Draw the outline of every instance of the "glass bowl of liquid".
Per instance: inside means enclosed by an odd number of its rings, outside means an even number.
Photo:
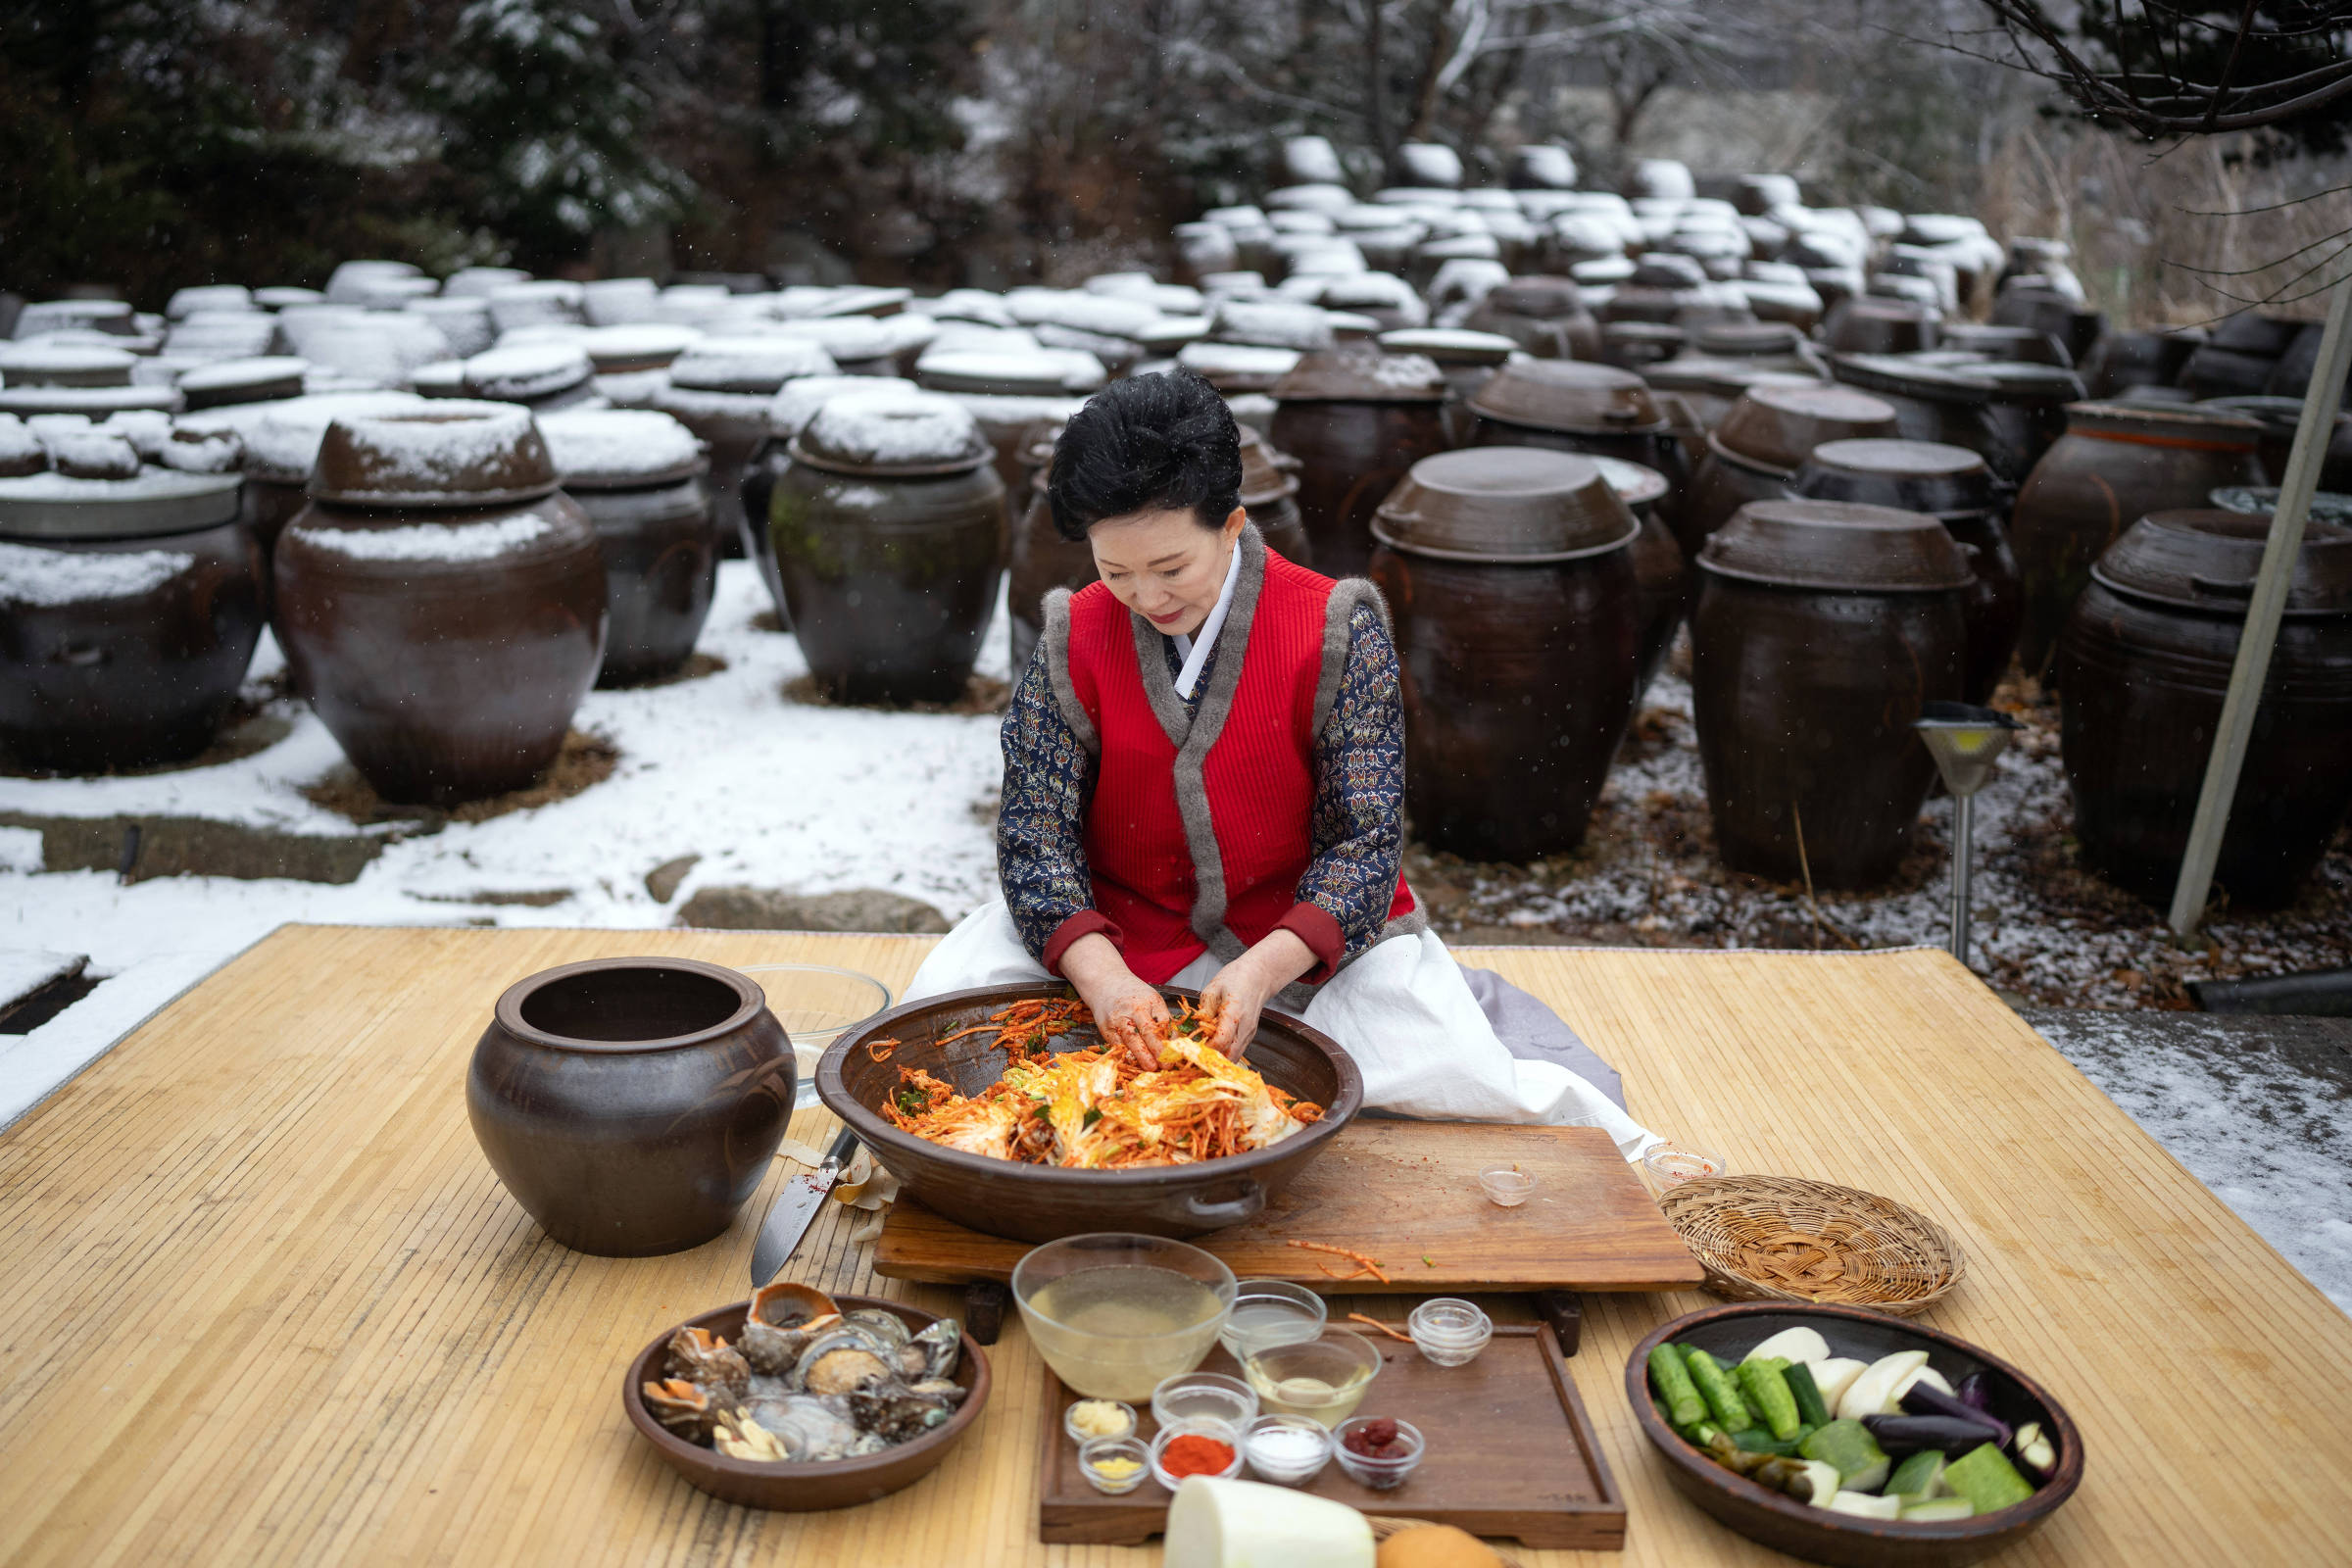
[[[1245,1377],[1257,1394],[1262,1412],[1304,1416],[1328,1428],[1348,1419],[1361,1403],[1383,1364],[1382,1352],[1367,1338],[1350,1330],[1326,1327],[1315,1339],[1254,1347],[1244,1360]]]
[[[1314,1339],[1322,1332],[1329,1311],[1325,1299],[1305,1286],[1284,1280],[1252,1278],[1238,1281],[1234,1307],[1220,1336],[1220,1343],[1238,1364],[1260,1344],[1275,1344]]]
[[[1125,1233],[1091,1233],[1050,1242],[1026,1253],[1012,1271],[1011,1292],[1033,1345],[1065,1386],[1085,1396],[1146,1404],[1163,1380],[1196,1369],[1216,1342],[1233,1306],[1237,1282],[1229,1268],[1207,1251],[1171,1239]]]

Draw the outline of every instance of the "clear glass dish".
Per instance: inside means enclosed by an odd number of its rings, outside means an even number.
[[[1090,1485],[1102,1494],[1117,1495],[1132,1492],[1153,1473],[1151,1450],[1146,1445],[1132,1437],[1091,1440],[1080,1446],[1079,1459],[1081,1471]],[[1132,1460],[1137,1467],[1122,1477],[1103,1476],[1097,1467],[1104,1459]]]
[[[1178,1422],[1161,1428],[1152,1441],[1149,1449],[1150,1470],[1153,1479],[1172,1493],[1181,1483],[1182,1477],[1170,1475],[1163,1466],[1163,1455],[1167,1446],[1180,1437],[1190,1435],[1203,1437],[1226,1446],[1232,1449],[1231,1462],[1215,1475],[1219,1479],[1231,1479],[1239,1474],[1245,1461],[1242,1432],[1230,1423],[1212,1419],[1192,1419]]]
[[[1132,1405],[1120,1400],[1081,1399],[1065,1409],[1063,1423],[1065,1434],[1082,1446],[1091,1442],[1134,1437],[1137,1429],[1137,1413]],[[1125,1424],[1123,1429],[1115,1433],[1091,1434],[1080,1429],[1076,1422],[1076,1414],[1080,1404],[1096,1403],[1113,1406],[1122,1414]]]
[[[1122,1233],[1090,1233],[1044,1244],[1024,1255],[1012,1271],[1011,1292],[1033,1345],[1061,1381],[1078,1395],[1133,1402],[1147,1401],[1164,1379],[1196,1369],[1215,1344],[1232,1306],[1236,1280],[1222,1261],[1199,1248],[1161,1237]]]
[[[1394,1423],[1396,1430],[1396,1443],[1408,1450],[1402,1455],[1392,1458],[1371,1458],[1351,1451],[1346,1445],[1348,1436],[1369,1426],[1378,1418],[1358,1417],[1342,1424],[1333,1434],[1335,1453],[1346,1473],[1360,1485],[1379,1491],[1392,1490],[1401,1485],[1424,1456],[1426,1445],[1421,1433],[1409,1423],[1400,1420]]]
[[[834,966],[785,963],[740,966],[737,971],[751,978],[763,990],[769,1009],[785,1029],[793,1045],[799,1089],[796,1104],[812,1096],[817,1061],[835,1039],[890,1007],[893,998],[888,988],[872,976]]]
[[[1253,1278],[1238,1281],[1234,1308],[1220,1337],[1220,1343],[1238,1364],[1257,1345],[1311,1340],[1321,1333],[1329,1314],[1326,1300],[1307,1287],[1286,1280]]]
[[[1450,1367],[1464,1365],[1476,1358],[1491,1341],[1494,1329],[1490,1316],[1472,1302],[1460,1298],[1437,1298],[1420,1304],[1408,1317],[1407,1330],[1424,1357],[1437,1365]]]
[[[1244,1435],[1245,1455],[1250,1472],[1262,1481],[1285,1486],[1300,1486],[1310,1481],[1327,1466],[1332,1452],[1332,1438],[1328,1428],[1308,1417],[1293,1415],[1262,1415],[1250,1424]]]
[[[1478,1176],[1479,1183],[1488,1198],[1498,1206],[1517,1206],[1525,1202],[1536,1185],[1534,1177],[1510,1165],[1494,1165],[1483,1169]]]
[[[1358,1407],[1384,1363],[1380,1350],[1365,1337],[1348,1329],[1327,1328],[1316,1339],[1255,1348],[1244,1361],[1244,1372],[1266,1413],[1301,1415],[1329,1428],[1345,1420]]]
[[[1220,1420],[1239,1429],[1247,1428],[1259,1414],[1259,1397],[1244,1380],[1219,1373],[1194,1371],[1165,1379],[1153,1392],[1151,1406],[1156,1423],[1162,1427],[1188,1419],[1202,1418]]]
[[[1642,1166],[1662,1190],[1688,1181],[1729,1174],[1728,1163],[1717,1153],[1690,1146],[1660,1142],[1642,1155]]]

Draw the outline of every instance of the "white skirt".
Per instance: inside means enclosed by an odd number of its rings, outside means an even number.
[[[1426,1119],[1601,1127],[1630,1161],[1658,1140],[1585,1079],[1556,1062],[1514,1058],[1500,1041],[1440,938],[1425,931],[1392,937],[1375,945],[1317,991],[1301,1018],[1348,1050],[1363,1076],[1366,1107]],[[1048,982],[1054,979],[1025,949],[1004,901],[992,900],[944,937],[915,974],[903,999],[909,1002],[956,990],[1003,984]],[[1170,984],[1199,990],[1223,966],[1206,952],[1173,977]]]

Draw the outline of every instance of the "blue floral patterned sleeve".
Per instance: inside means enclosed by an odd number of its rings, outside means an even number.
[[[1334,708],[1315,743],[1313,760],[1315,784],[1310,836],[1313,857],[1297,890],[1298,901],[1316,905],[1337,919],[1344,937],[1346,957],[1353,958],[1376,942],[1385,926],[1401,866],[1405,739],[1398,667],[1395,648],[1376,609],[1358,604],[1350,619],[1348,648]]]
[[[1084,845],[1084,824],[1097,774],[1097,760],[1068,726],[1054,699],[1042,646],[1018,681],[1000,734],[1004,763],[997,843],[1002,890],[1026,949],[1041,957],[1053,933],[1071,915],[1093,907],[1091,880]]]

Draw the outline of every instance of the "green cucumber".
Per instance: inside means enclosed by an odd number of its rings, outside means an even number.
[[[1978,1514],[1990,1513],[2029,1499],[2035,1490],[2000,1450],[1998,1445],[1988,1442],[1952,1460],[1943,1471],[1943,1484],[1956,1496],[1967,1499]]]
[[[1777,1439],[1794,1440],[1800,1425],[1799,1412],[1784,1373],[1775,1357],[1741,1362],[1735,1370],[1739,1385],[1747,1401]]]
[[[1884,1490],[1887,1494],[1902,1494],[1915,1499],[1925,1499],[1936,1496],[1941,1490],[1942,1473],[1946,1464],[1946,1457],[1940,1450],[1925,1449],[1908,1456],[1894,1469]]]
[[[1678,1427],[1690,1426],[1704,1420],[1708,1413],[1708,1406],[1694,1385],[1683,1360],[1671,1346],[1662,1343],[1652,1348],[1648,1358],[1648,1370],[1653,1387],[1665,1405],[1664,1415],[1669,1424]]]
[[[1785,1374],[1785,1380],[1795,1402],[1800,1420],[1815,1429],[1826,1426],[1832,1418],[1808,1365],[1798,1363],[1790,1366]]]
[[[1704,1349],[1690,1348],[1687,1353],[1686,1363],[1691,1381],[1720,1425],[1729,1433],[1739,1433],[1754,1424],[1753,1418],[1728,1372]]]
[[[1838,1467],[1845,1491],[1862,1493],[1875,1492],[1887,1480],[1891,1463],[1872,1434],[1857,1420],[1840,1419],[1829,1423],[1804,1440],[1798,1450],[1803,1458],[1828,1462]]]
[[[1752,1426],[1732,1435],[1733,1443],[1743,1451],[1786,1457],[1797,1457],[1798,1446],[1794,1440],[1785,1440],[1775,1437],[1765,1428]]]
[[[1702,1449],[1708,1448],[1715,1437],[1726,1436],[1712,1420],[1703,1418],[1696,1422],[1675,1428],[1676,1432],[1688,1442]]]

